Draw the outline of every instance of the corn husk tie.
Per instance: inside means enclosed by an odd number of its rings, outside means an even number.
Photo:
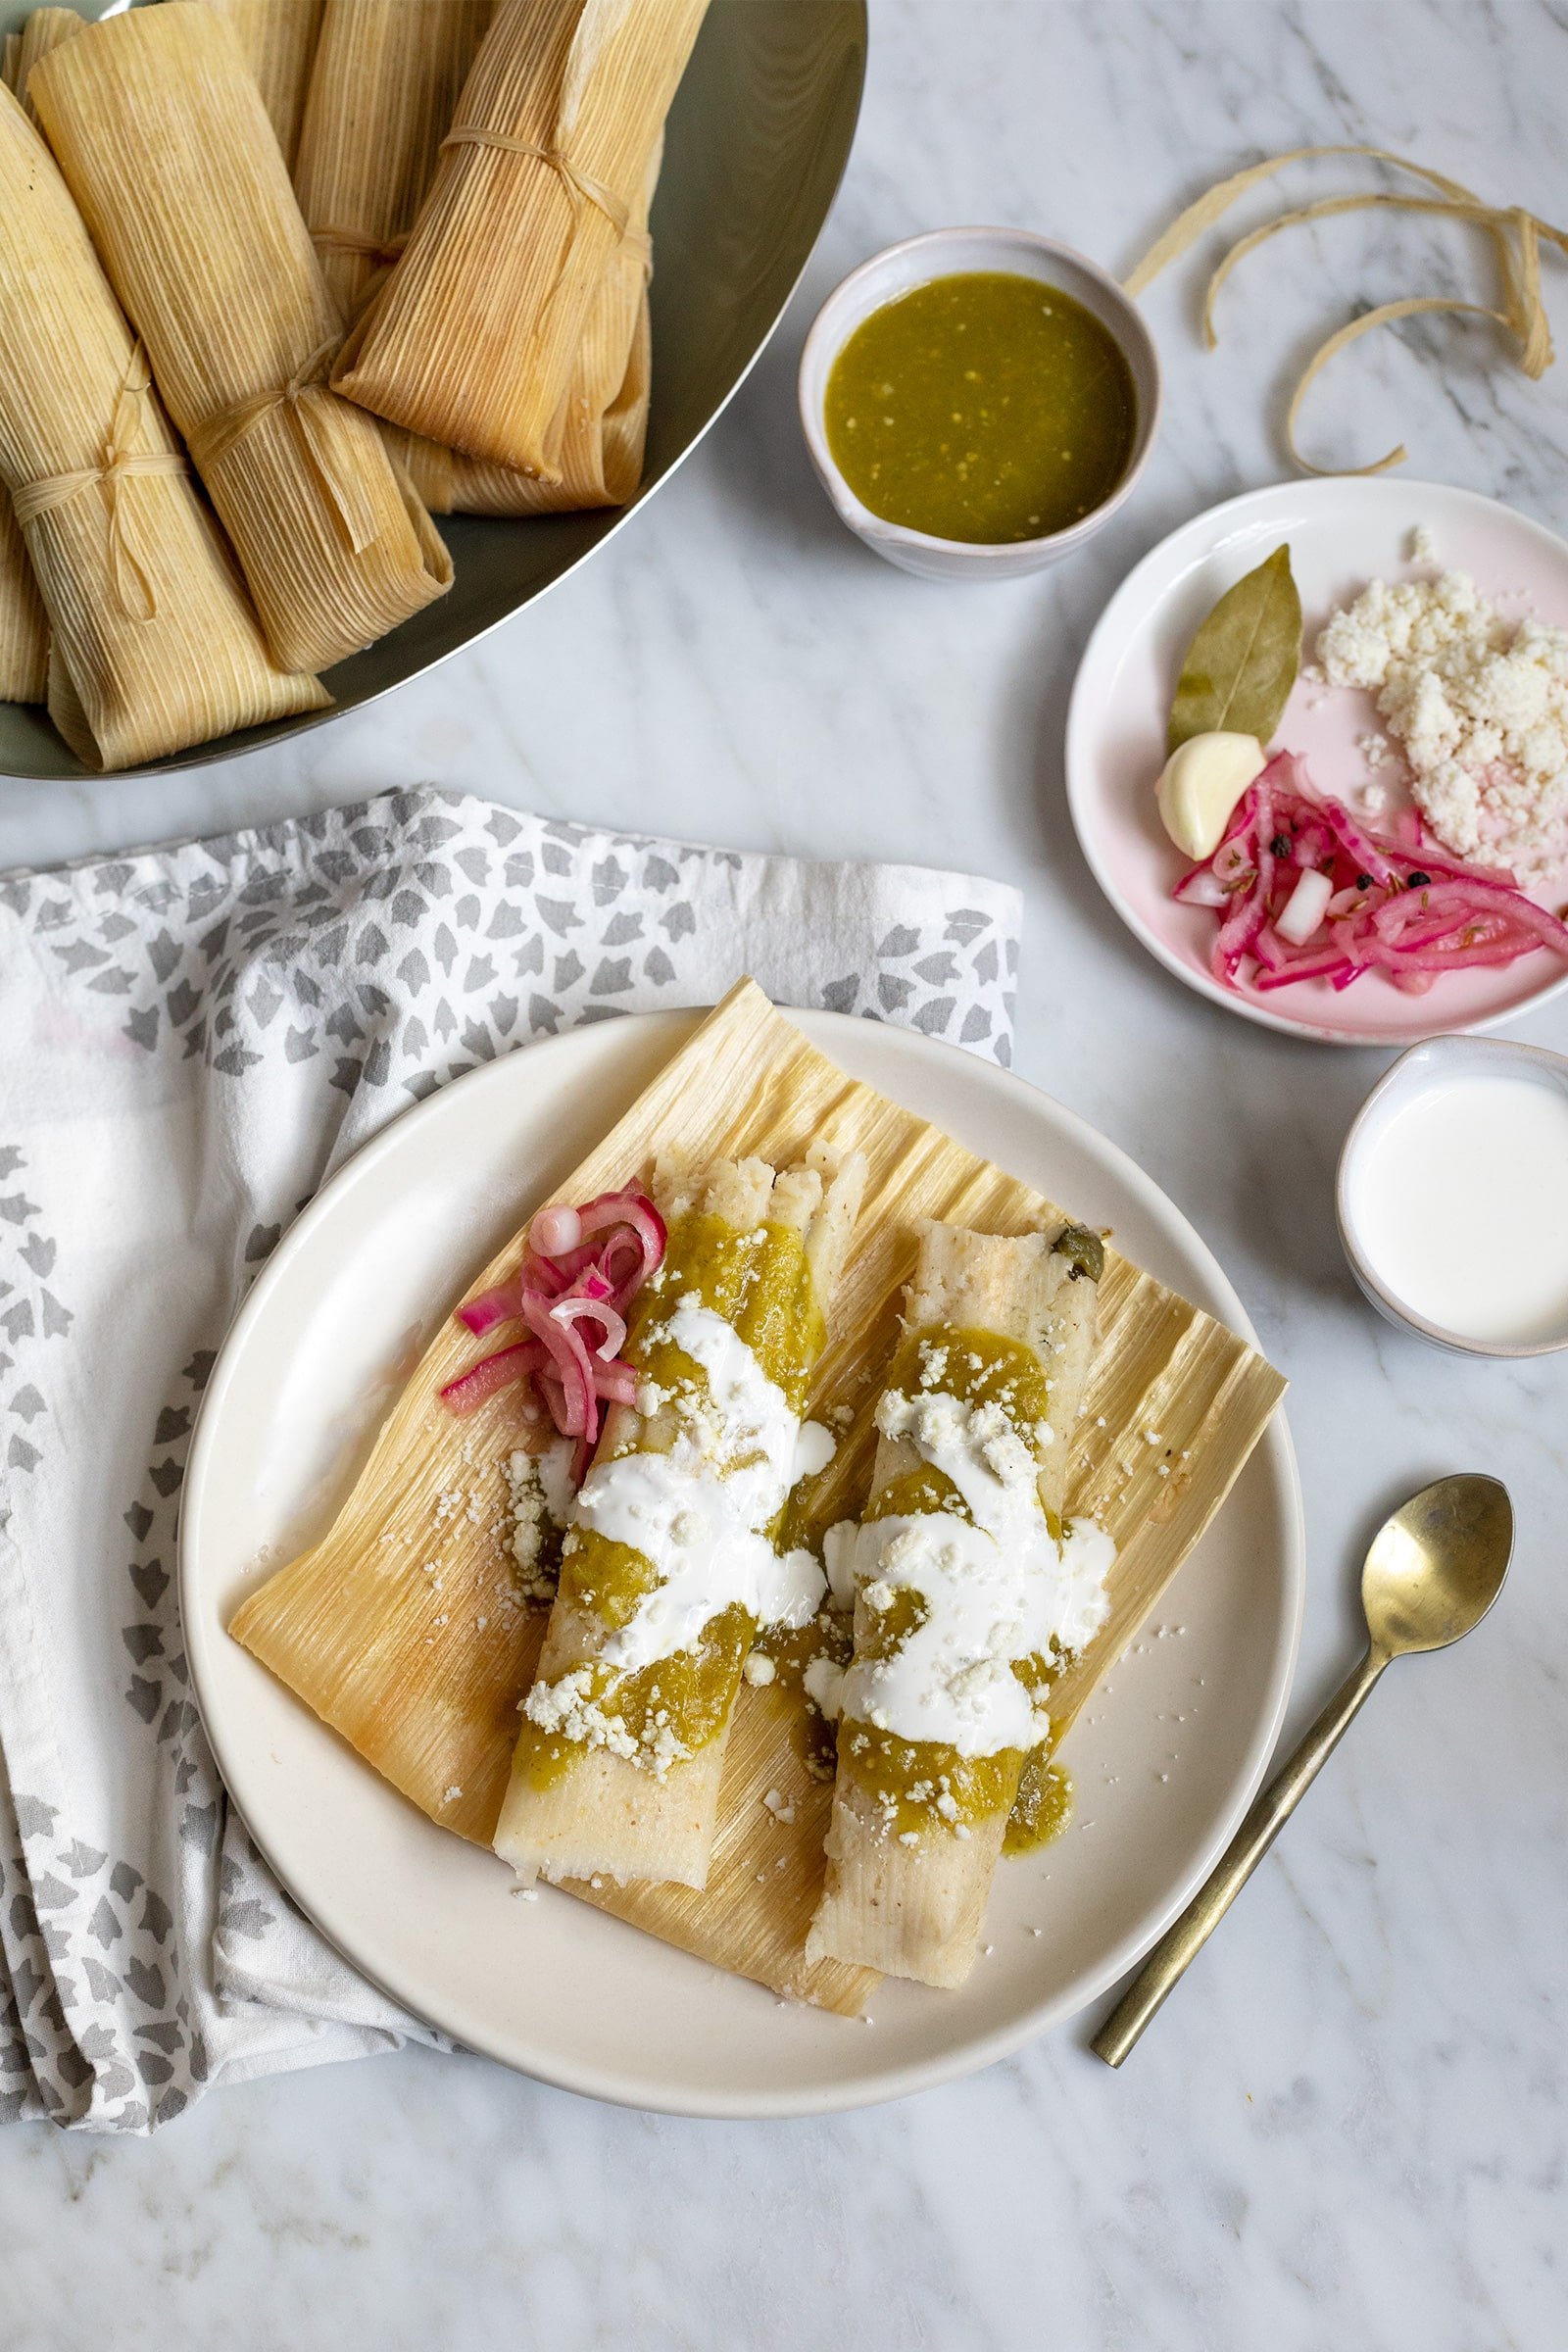
[[[608,220],[619,238],[625,239],[631,226],[630,208],[613,189],[579,169],[561,145],[529,141],[480,124],[456,124],[442,142],[443,148],[466,145],[493,148],[543,164],[557,174],[571,205],[572,224],[563,248],[542,314],[548,318],[568,269],[578,221],[585,207],[594,207]]]
[[[145,355],[139,342],[117,399],[100,466],[68,472],[19,487],[11,495],[17,520],[24,533],[40,518],[96,486],[101,488],[106,506],[110,569],[117,602],[126,619],[148,622],[157,616],[158,601],[152,577],[133,550],[122,489],[127,478],[186,474],[190,469],[184,458],[173,452],[151,451],[130,446],[137,431],[137,407],[152,385]]]
[[[282,388],[258,394],[230,412],[205,421],[190,431],[189,444],[199,469],[215,465],[277,406],[285,409],[301,447],[352,554],[361,555],[377,537],[377,522],[361,483],[345,479],[333,462],[331,449],[318,427],[310,393],[322,392],[342,339],[335,336],[318,347]]]
[[[352,226],[331,224],[311,230],[312,241],[318,251],[345,253],[367,258],[379,268],[390,268],[401,255],[408,241],[407,231],[386,240]]]
[[[1372,475],[1403,463],[1409,453],[1401,442],[1369,464],[1354,467],[1320,467],[1301,454],[1296,431],[1304,397],[1320,372],[1348,345],[1376,327],[1420,314],[1452,313],[1487,318],[1504,328],[1518,344],[1517,365],[1534,381],[1553,364],[1554,350],[1541,291],[1541,240],[1568,255],[1568,235],[1521,207],[1490,206],[1462,182],[1382,148],[1352,143],[1298,148],[1242,171],[1215,184],[1179,215],[1123,281],[1128,294],[1139,295],[1166,266],[1177,260],[1248,191],[1291,164],[1332,155],[1364,156],[1421,179],[1440,193],[1433,196],[1379,191],[1326,198],[1292,209],[1235,241],[1212,271],[1205,292],[1201,325],[1207,349],[1216,347],[1215,305],[1221,288],[1240,262],[1283,229],[1362,210],[1391,209],[1446,217],[1479,225],[1489,233],[1497,264],[1498,294],[1495,306],[1448,296],[1409,296],[1373,307],[1327,337],[1312,354],[1294,388],[1284,428],[1290,456],[1303,472]]]

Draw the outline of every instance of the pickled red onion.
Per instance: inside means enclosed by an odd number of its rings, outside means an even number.
[[[538,1211],[530,1224],[524,1257],[516,1273],[459,1307],[458,1319],[478,1337],[506,1322],[523,1320],[533,1336],[485,1357],[441,1390],[442,1400],[455,1412],[468,1412],[514,1382],[529,1377],[560,1432],[576,1441],[571,1476],[580,1483],[599,1432],[602,1403],[634,1404],[636,1370],[619,1357],[627,1333],[626,1314],[637,1292],[663,1260],[667,1230],[655,1204],[634,1186],[601,1196],[581,1209],[560,1202]]]
[[[1469,865],[1425,838],[1419,811],[1404,811],[1389,832],[1373,832],[1336,800],[1316,793],[1299,759],[1281,753],[1244,796],[1214,856],[1183,876],[1173,894],[1180,902],[1215,912],[1219,925],[1210,947],[1210,968],[1225,986],[1238,987],[1244,964],[1252,963],[1252,983],[1260,992],[1317,978],[1343,990],[1368,970],[1380,970],[1406,993],[1422,994],[1442,972],[1505,965],[1541,947],[1568,957],[1568,926],[1523,894],[1511,873]],[[1289,915],[1293,907],[1304,912],[1321,898],[1319,918],[1309,930]]]

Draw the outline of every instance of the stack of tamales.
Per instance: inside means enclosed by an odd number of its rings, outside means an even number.
[[[69,8],[41,8],[5,44],[2,73],[59,164],[37,204],[18,108],[0,123],[13,186],[28,192],[0,290],[0,699],[44,701],[82,758],[116,767],[330,700],[314,677],[420,610],[450,585],[453,568],[428,511],[525,515],[627,502],[640,481],[651,377],[649,214],[668,109],[707,3],[703,0],[168,0],[92,24]],[[104,366],[64,389],[52,381],[53,312],[91,283],[95,314],[112,309],[127,353],[106,402]],[[176,615],[188,632],[205,612],[218,633],[242,624],[266,684],[203,654],[186,679],[142,705]],[[70,244],[73,262],[48,295],[23,260],[38,236]],[[202,557],[158,542],[175,511],[197,516]]]

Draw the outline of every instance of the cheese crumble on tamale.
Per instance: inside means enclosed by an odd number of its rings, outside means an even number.
[[[728,1728],[746,1658],[761,1624],[808,1624],[823,1597],[822,1568],[811,1553],[777,1549],[777,1525],[792,1487],[831,1458],[833,1439],[800,1418],[866,1178],[863,1159],[819,1153],[778,1172],[762,1159],[721,1160],[696,1175],[664,1170],[655,1180],[668,1207],[669,1243],[663,1268],[642,1295],[625,1352],[638,1373],[637,1405],[614,1407],[572,1514],[538,1677],[530,1692],[494,1845],[525,1881],[544,1875],[706,1885]]]
[[[859,1530],[845,1529],[854,1558],[829,1564],[854,1592],[854,1658],[846,1671],[822,1670],[816,1694],[839,1717],[838,1763],[825,1889],[808,1943],[808,1958],[835,1958],[943,1986],[967,1976],[1026,1757],[1050,1737],[1046,1701],[1055,1664],[1085,1646],[1109,1608],[1103,1587],[1113,1548],[1097,1528],[1063,1526],[1070,1447],[1095,1348],[1102,1244],[1082,1227],[1007,1239],[932,1223],[925,1228],[905,1312],[906,1335],[877,1409],[878,1449],[871,1496]]]

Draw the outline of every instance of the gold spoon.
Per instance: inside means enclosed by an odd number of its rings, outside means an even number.
[[[1470,1632],[1488,1612],[1503,1584],[1513,1544],[1513,1512],[1505,1487],[1483,1473],[1447,1477],[1421,1491],[1384,1523],[1367,1553],[1360,1589],[1370,1641],[1366,1656],[1327,1705],[1286,1765],[1254,1802],[1231,1845],[1192,1902],[1154,1946],[1136,1979],[1090,2045],[1109,2066],[1120,2065],[1255,1868],[1394,1656],[1445,1647]]]

